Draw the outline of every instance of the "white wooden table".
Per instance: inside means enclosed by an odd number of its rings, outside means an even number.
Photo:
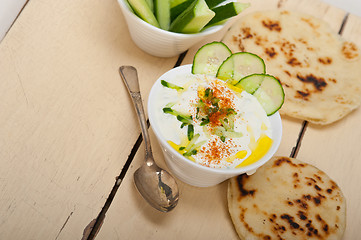
[[[0,42],[4,36],[15,20],[18,15],[29,0],[1,0],[0,3]],[[335,6],[355,15],[361,16],[361,2],[356,0],[342,0],[344,1],[336,0],[325,0],[323,1],[329,4]]]
[[[0,0],[1,37],[5,35],[0,44],[0,213],[0,239],[94,239],[101,239],[238,239],[227,211],[226,196],[226,182],[210,188],[196,188],[178,181],[181,194],[179,205],[171,212],[166,214],[158,212],[145,203],[134,188],[132,176],[143,160],[143,145],[139,142],[140,131],[132,104],[117,72],[119,65],[134,65],[138,70],[143,98],[146,102],[152,83],[162,74],[176,65],[191,63],[195,51],[205,42],[222,38],[221,34],[208,39],[190,49],[184,58],[159,58],[148,55],[136,47],[130,37],[124,20],[116,0],[86,1],[29,0],[18,17],[18,13],[24,4],[25,0]],[[358,143],[361,135],[360,119],[361,113],[359,108],[342,120],[329,126],[320,127],[287,117],[282,118],[284,133],[277,155],[289,156],[296,145],[300,146],[297,158],[320,168],[338,183],[347,199],[347,226],[344,239],[358,239],[361,216],[361,150]],[[278,8],[300,10],[319,17],[330,23],[331,27],[338,32],[343,22],[347,18],[341,35],[361,46],[361,18],[360,2],[342,1],[343,7],[350,7],[348,12],[316,0],[252,0],[252,11]],[[161,152],[151,131],[154,154],[159,165],[166,168]],[[95,223],[95,232],[90,228]]]

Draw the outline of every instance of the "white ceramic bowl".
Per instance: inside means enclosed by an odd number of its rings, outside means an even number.
[[[120,6],[128,26],[131,37],[137,46],[144,51],[152,55],[160,57],[172,57],[181,54],[195,44],[201,41],[206,37],[216,33],[223,29],[227,24],[227,23],[209,28],[199,33],[191,34],[184,34],[171,32],[163,30],[159,28],[155,27],[136,16],[129,8],[128,4],[123,0],[117,0]]]
[[[156,105],[155,103],[160,91],[163,86],[161,85],[160,80],[168,80],[177,77],[187,75],[191,73],[191,65],[185,65],[178,67],[171,70],[162,75],[154,84],[150,92],[148,100],[148,114],[151,126],[159,142],[165,158],[166,164],[174,175],[182,181],[193,186],[204,187],[212,186],[222,182],[230,178],[244,173],[251,174],[255,172],[258,168],[267,162],[274,154],[280,145],[282,134],[282,125],[280,116],[278,112],[269,117],[273,131],[273,143],[270,149],[263,158],[252,164],[241,168],[229,169],[217,169],[206,167],[191,161],[180,154],[173,148],[168,143],[161,133],[162,123],[157,120]]]

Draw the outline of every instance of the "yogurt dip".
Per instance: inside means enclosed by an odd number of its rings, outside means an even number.
[[[155,99],[154,105],[156,122],[160,124],[160,133],[174,149],[191,161],[212,168],[237,168],[247,166],[262,158],[268,151],[272,145],[272,125],[264,110],[256,98],[250,94],[211,76],[200,74],[196,75],[190,74],[175,75],[161,81],[162,85]]]

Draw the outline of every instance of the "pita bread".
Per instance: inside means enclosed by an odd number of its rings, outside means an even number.
[[[223,41],[233,52],[246,51],[254,53],[263,58],[266,64],[266,71],[280,80],[285,90],[285,102],[280,111],[283,114],[318,124],[329,124],[342,118],[360,105],[361,101],[361,56],[356,45],[344,40],[323,21],[311,16],[295,12],[274,10],[270,11],[257,12],[246,15],[238,20],[226,34]]]
[[[310,240],[315,239],[341,239],[345,230],[346,220],[346,202],[340,189],[335,182],[330,179],[325,173],[315,167],[292,158],[282,157],[274,157],[269,161],[258,169],[256,173],[250,176],[244,174],[234,178],[230,179],[228,187],[228,204],[229,212],[239,237],[244,240],[267,239],[282,239],[289,240],[306,239]]]

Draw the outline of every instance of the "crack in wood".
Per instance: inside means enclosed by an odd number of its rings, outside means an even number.
[[[114,198],[116,193],[130,166],[143,140],[142,135],[140,134],[135,144],[134,144],[130,154],[122,170],[118,177],[116,177],[116,181],[103,207],[96,219],[93,220],[85,227],[82,240],[93,240],[96,236],[100,229],[104,221],[107,212]],[[188,51],[186,51],[180,54],[173,68],[180,66],[184,59]],[[149,129],[150,124],[148,119],[147,122],[147,126]]]
[[[141,135],[139,135],[137,140],[132,149],[130,155],[129,155],[127,160],[119,175],[116,179],[115,183],[102,209],[97,217],[94,221],[93,226],[90,227],[92,231],[86,231],[86,229],[84,230],[84,234],[82,239],[87,240],[92,240],[95,238],[101,227],[105,218],[107,212],[114,198],[116,193],[130,166],[143,140]],[[87,227],[91,225],[93,223],[91,222]],[[149,123],[148,126],[149,128]]]
[[[348,19],[349,15],[349,13],[346,13],[344,17],[340,28],[338,34],[341,35],[342,35],[343,31]]]
[[[308,122],[309,121],[303,121],[301,129],[297,140],[296,143],[295,147],[293,147],[290,155],[291,158],[296,158],[299,150],[300,149],[302,140],[307,128]]]
[[[175,64],[173,68],[180,66],[183,61],[185,57],[188,52],[188,50],[186,51],[179,55],[179,56],[176,63]]]
[[[57,240],[63,230],[68,222],[73,213],[73,210],[68,216],[63,225],[59,231],[55,239],[56,240]]]

